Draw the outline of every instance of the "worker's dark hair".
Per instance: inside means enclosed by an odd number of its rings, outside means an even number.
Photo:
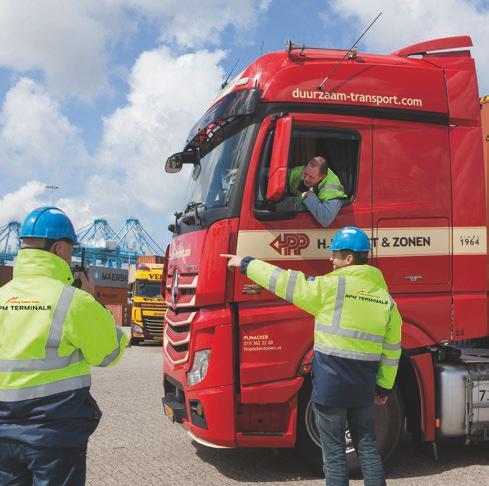
[[[363,265],[368,264],[369,252],[367,251],[354,251],[347,249],[337,251],[340,253],[342,259],[345,259],[350,253],[353,257],[353,264],[356,265]]]
[[[308,165],[314,168],[318,167],[319,169],[319,173],[322,175],[327,175],[328,169],[328,165],[327,161],[324,157],[320,156],[316,156],[314,157],[308,161],[307,165]]]

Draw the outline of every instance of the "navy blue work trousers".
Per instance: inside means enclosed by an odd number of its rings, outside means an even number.
[[[0,486],[85,486],[86,474],[86,447],[80,448],[49,448],[33,447],[20,442],[0,438]]]
[[[314,404],[316,419],[322,446],[326,486],[348,486],[349,480],[346,452],[346,441],[345,432],[348,425],[352,441],[360,461],[365,486],[385,486],[384,471],[381,458],[376,445],[374,411],[373,405],[366,407],[349,408],[327,407]]]

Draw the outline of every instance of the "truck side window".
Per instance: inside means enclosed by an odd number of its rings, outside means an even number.
[[[295,127],[293,131],[288,160],[289,176],[292,169],[298,166],[303,166],[311,159],[316,156],[321,156],[326,158],[329,167],[339,179],[348,197],[344,204],[352,201],[356,193],[359,168],[360,136],[356,131],[342,130],[330,128],[305,128]],[[299,213],[307,210],[299,198],[291,193],[289,183],[283,198],[277,202],[271,202],[266,200],[270,162],[273,144],[273,130],[268,135],[264,145],[258,179],[255,208],[275,212],[278,219],[283,215],[289,218],[291,213]]]

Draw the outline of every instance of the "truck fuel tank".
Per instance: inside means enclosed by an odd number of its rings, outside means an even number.
[[[439,421],[439,426],[437,430],[437,437],[443,438],[466,437],[467,442],[474,440],[489,440],[489,350],[469,349],[464,349],[460,361],[452,363],[437,363],[435,376],[437,391],[437,417]]]

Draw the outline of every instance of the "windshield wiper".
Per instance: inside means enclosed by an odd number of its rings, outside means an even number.
[[[182,220],[184,223],[190,225],[195,224],[201,226],[204,224],[202,217],[198,212],[199,208],[207,209],[206,203],[198,202],[189,202],[184,212],[184,216]],[[189,214],[193,211],[193,214]]]
[[[206,209],[207,207],[204,203],[200,202],[192,202],[188,203],[183,212],[174,212],[175,219],[175,223],[168,226],[168,230],[175,234],[179,234],[180,230],[180,223],[182,222],[188,225],[196,225],[203,226],[204,222],[202,217],[198,211],[200,207],[201,208]],[[192,210],[194,214],[190,214]]]

